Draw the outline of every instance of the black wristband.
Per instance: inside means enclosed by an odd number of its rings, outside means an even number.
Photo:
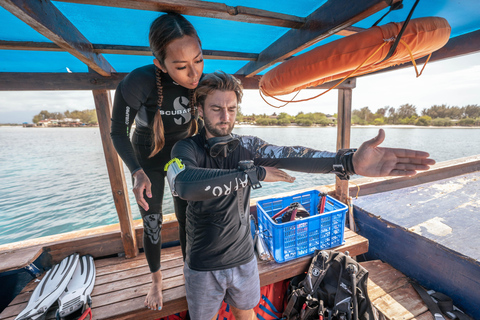
[[[340,149],[337,153],[333,167],[333,173],[335,173],[339,179],[344,180],[349,180],[350,176],[351,175],[355,174],[353,163],[353,155],[357,149]]]
[[[261,184],[260,184],[257,172],[257,167],[255,167],[252,160],[242,160],[244,161],[240,161],[238,165],[238,169],[243,170],[243,172],[248,175],[247,176],[253,189],[256,189],[261,188]]]
[[[252,187],[252,189],[257,189],[262,187],[260,183],[258,178],[257,173],[256,167],[255,167],[248,169],[244,170],[248,177]]]

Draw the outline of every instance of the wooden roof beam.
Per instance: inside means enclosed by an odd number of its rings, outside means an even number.
[[[359,0],[350,2],[348,6],[345,6],[344,2],[330,0],[310,15],[307,17],[307,21],[303,27],[297,30],[293,29],[289,31],[278,40],[261,52],[257,61],[248,63],[236,73],[252,76],[272,65],[286,59],[308,47],[342,30],[387,7],[387,3],[383,0]],[[397,2],[401,0],[393,0],[393,2]]]
[[[118,54],[129,55],[152,56],[150,48],[146,46],[109,45],[105,44],[92,44],[93,52],[100,54]],[[65,51],[64,49],[54,43],[46,42],[16,41],[8,41],[0,40],[0,49],[9,50],[20,50],[43,51]],[[212,50],[203,50],[204,59],[235,60],[240,60],[253,61],[257,59],[258,55],[259,54],[228,51]]]
[[[21,0],[0,0],[0,5],[41,34],[48,38],[57,45],[76,57],[98,73],[104,76],[109,76],[112,72],[116,72],[113,68],[103,56],[94,52],[92,45],[60,11],[52,4],[50,0],[35,1]]]
[[[94,73],[28,73],[0,72],[0,91],[27,91],[50,90],[54,91],[63,90],[115,90],[118,84],[128,73],[113,73],[108,77],[104,77]],[[242,75],[235,75],[242,83],[244,89],[258,89],[260,76],[246,77]],[[337,89],[347,89],[355,88],[356,83],[355,78],[349,79],[338,86]],[[328,89],[334,85],[339,81],[335,81],[318,86],[310,89]]]
[[[305,18],[301,17],[242,6],[231,6],[221,3],[205,1],[191,0],[58,0],[58,1],[71,3],[86,4],[142,10],[166,12],[171,11],[186,15],[198,16],[251,23],[269,25],[290,28],[301,28],[305,22]]]

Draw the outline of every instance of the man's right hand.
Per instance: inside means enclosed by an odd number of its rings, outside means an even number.
[[[133,191],[138,205],[140,205],[145,211],[149,211],[149,206],[143,196],[145,190],[147,198],[152,198],[151,183],[145,172],[141,169],[134,173],[133,176],[134,180]]]
[[[276,182],[280,181],[292,183],[294,182],[296,178],[289,175],[285,172],[281,170],[274,167],[263,167],[266,171],[266,175],[263,181],[266,182]]]

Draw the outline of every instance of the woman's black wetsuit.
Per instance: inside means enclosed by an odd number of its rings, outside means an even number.
[[[164,191],[164,166],[170,159],[171,149],[176,142],[187,137],[190,123],[192,119],[189,104],[189,90],[175,83],[168,74],[162,73],[161,82],[163,89],[163,102],[160,110],[164,126],[165,145],[161,151],[152,158],[148,158],[152,150],[152,125],[157,108],[158,96],[155,73],[156,67],[152,64],[134,70],[121,81],[116,90],[112,114],[111,137],[116,150],[133,175],[136,171],[143,169],[152,184],[152,198],[144,197],[149,206],[148,212],[139,206],[144,225],[144,232],[143,243],[146,256],[151,272],[155,272],[160,269],[162,206]],[[185,212],[187,204],[184,200],[174,197],[174,203],[176,216],[179,224],[180,238],[182,252],[185,256]],[[130,140],[130,130],[135,119],[136,128]]]

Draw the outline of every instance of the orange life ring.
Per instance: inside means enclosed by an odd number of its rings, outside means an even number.
[[[331,42],[288,60],[269,71],[261,78],[259,86],[262,93],[267,96],[284,95],[309,87],[316,86],[335,80],[342,79],[361,65],[369,57],[367,62],[355,72],[354,76],[370,73],[381,69],[411,61],[410,49],[414,59],[423,57],[442,47],[448,42],[451,29],[445,18],[435,17],[413,19],[409,22],[393,55],[387,61],[383,61],[404,23],[391,23],[381,26],[376,26],[353,35]],[[378,50],[384,42],[388,43]]]

